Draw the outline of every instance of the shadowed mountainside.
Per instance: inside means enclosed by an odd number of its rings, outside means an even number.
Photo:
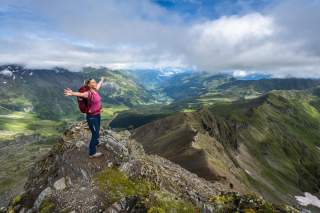
[[[223,180],[236,188],[240,188],[244,185],[262,195],[270,201],[277,202],[296,203],[294,196],[305,192],[318,193],[320,188],[320,175],[319,171],[320,157],[320,125],[319,98],[315,96],[309,91],[279,91],[269,93],[256,99],[231,103],[218,104],[212,107],[189,113],[179,113],[147,124],[136,129],[132,137],[143,145],[147,153],[158,154],[171,160],[202,177],[212,181],[219,181]]]

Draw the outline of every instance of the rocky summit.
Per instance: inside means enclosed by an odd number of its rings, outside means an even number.
[[[47,155],[37,162],[31,170],[23,193],[13,198],[7,208],[0,211],[7,212],[15,212],[24,213],[39,212],[43,213],[48,212],[116,212],[213,212],[299,212],[292,207],[272,204],[252,193],[241,193],[234,191],[230,185],[219,181],[208,181],[190,172],[176,164],[160,156],[145,154],[144,149],[134,140],[130,138],[130,131],[117,132],[107,129],[102,129],[99,151],[103,153],[103,158],[89,159],[87,153],[87,145],[90,135],[86,123],[81,122],[71,125]]]

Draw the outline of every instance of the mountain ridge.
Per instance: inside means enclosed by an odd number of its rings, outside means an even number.
[[[274,91],[255,99],[217,105],[194,112],[175,114],[169,117],[152,122],[136,129],[132,136],[136,140],[143,145],[147,153],[163,156],[179,164],[183,167],[209,180],[220,180],[216,177],[224,177],[227,182],[235,187],[240,186],[238,180],[252,190],[262,194],[268,200],[274,202],[282,202],[297,204],[294,196],[305,192],[318,193],[319,187],[317,166],[320,162],[318,149],[319,143],[320,113],[312,106],[313,96],[308,92],[304,91],[298,92]],[[198,151],[196,155],[190,155],[196,147]],[[201,160],[205,159],[197,167],[193,165]],[[181,130],[182,126],[189,126],[188,128]],[[308,126],[305,133],[301,130]],[[189,133],[194,133],[190,138]],[[184,125],[185,121],[189,125]]]
[[[116,133],[111,131],[103,131],[101,142],[109,141],[104,147],[100,148],[104,155],[101,159],[90,160],[82,156],[86,155],[85,142],[90,135],[85,123],[78,123],[68,128],[61,139],[48,154],[38,161],[30,172],[29,178],[25,186],[25,192],[11,200],[8,211],[70,212],[75,211],[95,212],[99,211],[110,212],[121,212],[130,210],[130,212],[165,212],[169,211],[188,212],[200,212],[233,211],[237,209],[252,211],[297,212],[294,208],[282,205],[274,205],[253,194],[240,194],[232,191],[229,186],[219,182],[209,182],[165,159],[155,155],[146,155],[140,145],[134,141],[128,139],[129,132]]]

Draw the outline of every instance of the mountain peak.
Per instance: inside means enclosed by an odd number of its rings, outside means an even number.
[[[81,122],[73,125],[66,131],[61,139],[46,156],[35,164],[34,168],[30,172],[28,180],[25,186],[25,192],[12,200],[9,209],[38,211],[59,212],[63,211],[106,212],[119,212],[131,209],[131,212],[144,212],[148,210],[156,209],[166,212],[170,210],[195,212],[201,210],[207,212],[214,212],[219,209],[229,208],[238,199],[249,202],[243,202],[241,209],[247,207],[258,209],[267,209],[266,202],[257,196],[251,195],[241,195],[231,190],[219,182],[213,183],[205,180],[175,164],[159,156],[145,154],[142,146],[129,138],[130,133],[126,131],[117,133],[109,130],[102,131],[100,151],[103,153],[103,157],[96,159],[88,159],[86,151],[86,143],[89,139],[89,132],[85,123]],[[222,197],[229,199],[226,205],[219,202]]]

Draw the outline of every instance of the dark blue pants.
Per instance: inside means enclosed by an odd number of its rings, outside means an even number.
[[[99,143],[99,137],[100,125],[100,121],[101,119],[100,114],[96,115],[88,115],[87,113],[87,120],[89,128],[90,129],[92,134],[90,143],[89,148],[89,155],[94,155],[96,152],[96,147]]]

